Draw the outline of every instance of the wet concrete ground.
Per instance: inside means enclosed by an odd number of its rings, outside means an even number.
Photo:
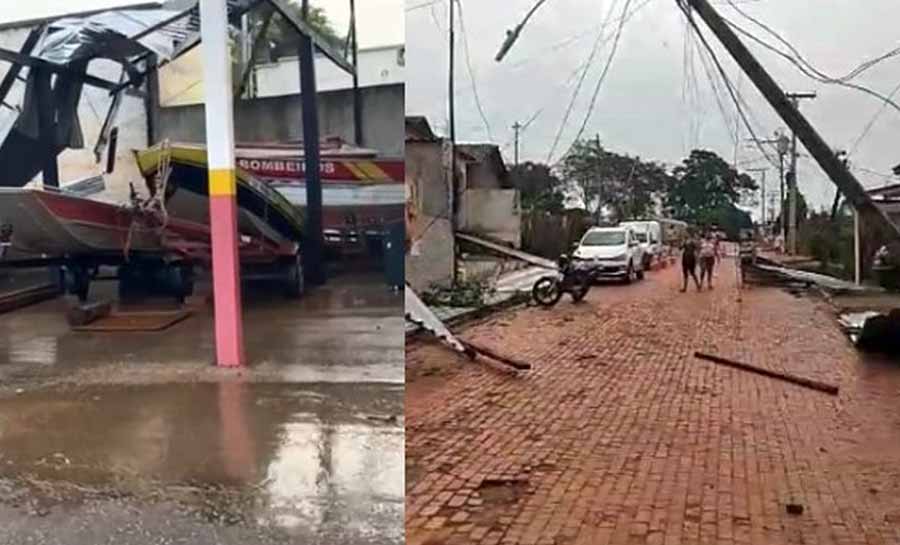
[[[275,294],[255,293],[245,308],[247,349],[251,367],[241,371],[220,370],[211,366],[213,347],[211,315],[207,308],[164,333],[72,333],[67,328],[62,300],[46,303],[0,317],[0,543],[241,543],[319,543],[338,544],[401,543],[403,539],[403,351],[402,296],[388,292],[377,277],[341,277],[298,302],[286,302]]]

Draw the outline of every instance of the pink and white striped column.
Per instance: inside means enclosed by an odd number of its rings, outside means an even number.
[[[209,175],[210,224],[212,249],[216,354],[217,365],[221,367],[242,367],[245,362],[243,335],[237,217],[233,106],[232,71],[228,37],[226,0],[200,0],[202,50],[205,102],[206,134]]]

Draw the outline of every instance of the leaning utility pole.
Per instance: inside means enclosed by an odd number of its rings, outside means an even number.
[[[451,195],[451,215],[450,220],[451,230],[454,237],[458,229],[459,199],[459,193],[458,182],[456,174],[455,105],[454,62],[454,46],[455,42],[454,27],[454,0],[450,0],[449,5],[449,69],[448,88],[450,156],[449,161],[450,169],[449,176]],[[456,284],[457,276],[456,262],[454,258],[454,264],[452,272],[452,280]],[[456,251],[454,243],[454,257]]]
[[[900,225],[894,224],[880,208],[876,206],[860,183],[847,168],[808,121],[789,100],[784,92],[753,56],[730,27],[718,14],[707,0],[676,0],[680,5],[687,4],[696,11],[775,110],[846,198],[858,212],[864,213],[874,218],[883,226],[891,230],[896,238],[900,239]]]
[[[778,210],[779,220],[778,231],[786,240],[786,232],[787,218],[782,209],[785,202],[785,182],[784,159],[790,149],[790,140],[780,131],[776,130],[774,139],[755,140],[749,139],[748,141],[760,144],[770,144],[774,145],[779,158],[779,206]],[[774,206],[768,207],[774,216]]]
[[[754,168],[752,169],[748,169],[749,172],[757,172],[761,173],[761,225],[764,226],[766,225],[767,216],[766,211],[766,173],[768,169],[764,168]]]
[[[789,209],[788,236],[787,238],[789,254],[794,256],[797,252],[797,232],[798,228],[797,213],[798,196],[797,147],[797,135],[796,131],[792,131],[791,144],[791,183],[789,189]],[[790,101],[793,107],[799,112],[799,101],[802,99],[813,99],[817,97],[815,92],[808,93],[788,93],[785,95]]]
[[[356,17],[355,0],[350,0],[350,25],[351,43],[352,63],[354,70],[352,77],[353,93],[353,104],[354,134],[355,146],[363,147],[363,131],[361,93],[359,85],[358,68],[358,55],[357,24]]]
[[[519,161],[519,136],[522,125],[518,122],[513,124],[512,128],[514,131],[514,165],[518,167]]]

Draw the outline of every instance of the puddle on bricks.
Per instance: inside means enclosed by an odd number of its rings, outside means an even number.
[[[0,481],[41,483],[41,494],[52,495],[54,490],[104,488],[125,494],[149,493],[195,503],[198,510],[214,518],[228,512],[228,505],[219,505],[212,497],[240,498],[232,512],[287,529],[329,527],[370,534],[387,525],[401,526],[404,492],[403,386],[378,384],[283,384],[220,382],[216,383],[99,386],[60,391],[43,390],[0,400]]]

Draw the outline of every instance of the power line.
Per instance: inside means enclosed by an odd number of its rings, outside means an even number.
[[[404,10],[407,12],[410,12],[425,8],[430,7],[434,5],[443,1],[444,0],[430,0],[408,7]]]
[[[559,128],[557,132],[550,150],[548,154],[546,162],[550,163],[553,154],[558,144],[572,111],[579,92],[601,44],[603,36],[599,31],[598,36],[594,43],[591,51],[568,105]],[[610,4],[610,8],[601,27],[604,29],[611,19],[614,8],[617,0],[613,0]]]
[[[848,81],[857,75],[856,71],[862,72],[859,67],[853,72],[841,78],[833,78],[819,71],[802,58],[793,46],[776,34],[773,34],[792,51],[796,54],[797,58],[781,50],[765,41],[723,16],[719,16],[736,31],[770,51],[782,57],[793,65],[802,73],[811,79],[826,84],[832,84],[860,91],[877,98],[900,112],[900,106],[890,98],[862,85],[852,83]],[[873,65],[878,59],[874,59],[865,64]],[[900,55],[900,47],[896,52],[888,56]],[[758,25],[764,25],[752,18]],[[775,33],[770,28],[769,33]]]
[[[888,103],[884,102],[868,122],[860,134],[856,139],[851,147],[849,154],[853,155],[861,143],[866,137],[874,126],[878,119],[883,113],[887,109]],[[896,87],[890,93],[889,98],[893,98],[900,90],[900,83],[898,83]]]
[[[518,69],[532,62],[536,59],[543,58],[545,54],[555,52],[565,48],[587,37],[603,31],[605,27],[613,23],[617,23],[620,18],[616,18],[603,24],[597,25],[572,35],[560,41],[535,51],[528,56],[515,62],[510,65],[510,69]],[[644,0],[632,8],[631,12],[626,15],[626,19],[630,19],[635,14],[653,0]]]
[[[623,9],[623,16],[619,23],[611,50],[599,79],[595,87],[587,112],[581,125],[567,153],[577,141],[581,138],[593,111],[599,92],[611,66],[614,58],[617,51],[625,21],[624,16],[632,0],[627,0]]]
[[[490,124],[481,103],[477,87],[474,71],[472,67],[468,43],[467,34],[465,28],[462,4],[461,0],[456,0],[459,10],[460,31],[462,35],[467,69],[472,87],[472,90],[476,106],[490,141],[493,142],[494,140]]]
[[[776,164],[758,138],[749,121],[734,90],[731,82],[727,74],[711,46],[702,33],[699,27],[688,9],[680,3],[677,4],[685,15],[700,41],[709,53],[721,76],[741,118],[758,148],[766,158],[773,166]]]
[[[891,50],[877,57],[861,63],[849,73],[839,78],[835,78],[826,74],[814,66],[807,60],[803,56],[795,47],[772,28],[746,12],[735,3],[734,0],[727,0],[731,7],[742,16],[761,28],[771,35],[788,48],[794,55],[798,61],[819,77],[836,82],[848,82],[882,61],[892,58],[900,54],[900,47]],[[733,26],[734,24],[728,21]]]
[[[703,55],[703,51],[701,49],[700,59],[703,69],[714,95],[717,104],[722,117],[723,122],[731,139],[733,144],[737,145],[737,140],[730,129],[731,116],[727,114],[726,109],[721,98],[718,86],[717,86],[713,77],[712,71]]]

